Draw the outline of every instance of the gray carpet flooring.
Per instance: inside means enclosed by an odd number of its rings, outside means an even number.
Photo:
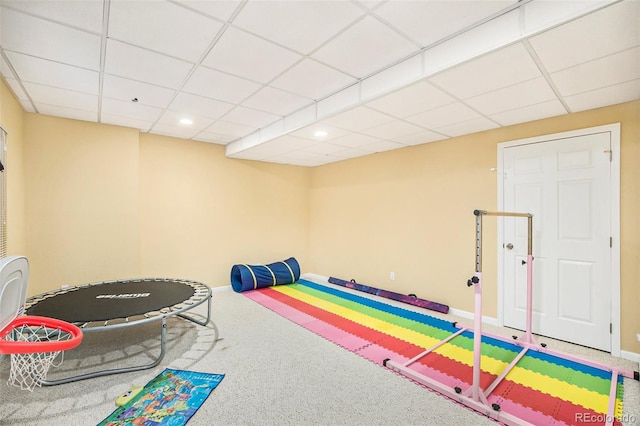
[[[143,386],[166,367],[222,374],[226,376],[190,421],[189,425],[406,425],[495,424],[492,420],[331,343],[242,296],[228,289],[213,293],[212,323],[205,328],[177,318],[169,319],[167,333],[167,353],[160,366],[149,370],[103,377],[51,387],[39,387],[30,392],[6,385],[9,367],[9,357],[0,358],[0,425],[96,425],[115,409],[115,400],[132,386]],[[48,380],[96,368],[109,368],[146,363],[159,351],[159,324],[152,324],[104,333],[87,333],[81,346],[66,353],[62,365],[50,370]],[[640,384],[629,380],[625,401],[625,413],[640,424]],[[583,348],[558,342],[559,350],[571,350],[628,368],[638,369],[636,364]],[[206,314],[203,306],[196,308],[199,315]]]

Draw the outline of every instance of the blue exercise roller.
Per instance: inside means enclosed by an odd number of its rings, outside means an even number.
[[[231,284],[234,291],[238,293],[265,287],[286,284],[290,284],[298,281],[300,274],[300,267],[296,259],[292,257],[283,261],[273,263],[266,265],[257,265],[237,264],[232,267],[231,272]]]

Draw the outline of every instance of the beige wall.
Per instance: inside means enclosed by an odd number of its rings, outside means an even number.
[[[23,141],[24,113],[21,107],[3,80],[0,80],[0,124],[7,132],[7,162],[4,173],[7,180],[7,255],[24,255],[26,251],[26,228],[24,178],[24,162]]]
[[[268,263],[295,256],[304,268],[308,249],[308,200],[309,170],[306,168],[226,159],[223,146],[140,133],[133,129],[31,114],[25,114],[25,153],[27,245],[26,250],[31,266],[29,295],[58,288],[63,284],[74,285],[98,281],[146,276],[177,277],[198,280],[214,287],[228,285],[231,266],[236,263]]]
[[[29,295],[71,284],[139,276],[177,276],[199,280],[213,286],[229,285],[229,269],[235,262],[266,263],[295,255],[304,271],[350,279],[446,303],[458,309],[473,311],[471,292],[464,284],[474,271],[474,208],[494,209],[497,205],[497,176],[489,169],[496,166],[497,143],[621,121],[621,209],[622,349],[640,353],[635,337],[640,330],[640,286],[636,285],[640,270],[640,168],[640,101],[504,128],[309,169],[225,158],[222,146],[146,134],[130,129],[24,113],[3,82],[0,86],[0,123],[9,133],[9,254],[27,254],[32,270]],[[496,264],[495,221],[485,222],[484,315],[497,316]],[[388,279],[391,271],[396,273],[395,282]]]
[[[145,134],[140,136],[140,197],[141,273],[145,276],[165,276],[195,279],[213,286],[229,285],[231,265],[238,263],[270,263],[294,256],[305,271],[308,261],[308,198],[309,172],[307,168],[231,159],[225,157],[223,146]]]
[[[140,268],[139,253],[139,184],[138,161],[138,131],[131,129],[28,113],[25,118],[24,146],[25,156],[27,251],[31,269],[29,295],[60,287],[64,284],[73,285],[97,281],[138,276]]]
[[[489,169],[497,166],[497,143],[616,122],[621,122],[621,249],[622,349],[640,353],[640,345],[635,338],[640,329],[640,316],[637,311],[640,301],[640,287],[637,283],[640,272],[640,187],[640,167],[640,101],[523,124],[350,160],[312,169],[311,185],[310,255],[312,270],[316,273],[350,279],[448,304],[455,308],[473,312],[473,293],[464,285],[474,272],[475,226],[474,209],[497,209],[497,175]],[[483,291],[484,315],[497,317],[497,249],[495,220],[486,220],[484,228]],[[389,277],[391,270],[397,275],[394,282]]]

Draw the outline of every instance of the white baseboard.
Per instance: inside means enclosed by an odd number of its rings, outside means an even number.
[[[313,273],[303,273],[305,274],[301,274],[300,278],[324,282],[328,282],[329,277],[328,277]]]
[[[231,285],[229,285],[225,286],[215,287],[211,288],[212,293],[213,293],[232,290],[231,289]]]
[[[621,351],[620,357],[624,359],[639,363],[640,365],[640,354],[634,352],[622,350]]]
[[[457,316],[462,318],[469,319],[474,319],[474,313],[466,311],[453,308],[449,308],[449,314]],[[485,316],[483,314],[482,319],[483,323],[495,326],[499,326],[497,318]]]

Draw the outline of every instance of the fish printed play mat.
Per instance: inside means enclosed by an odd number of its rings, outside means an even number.
[[[117,408],[114,412],[101,422],[98,426],[119,426],[132,425],[157,426],[161,425],[180,426],[185,425],[201,406],[211,393],[224,378],[224,374],[214,374],[172,369],[167,368],[143,387],[145,388],[127,403]]]

